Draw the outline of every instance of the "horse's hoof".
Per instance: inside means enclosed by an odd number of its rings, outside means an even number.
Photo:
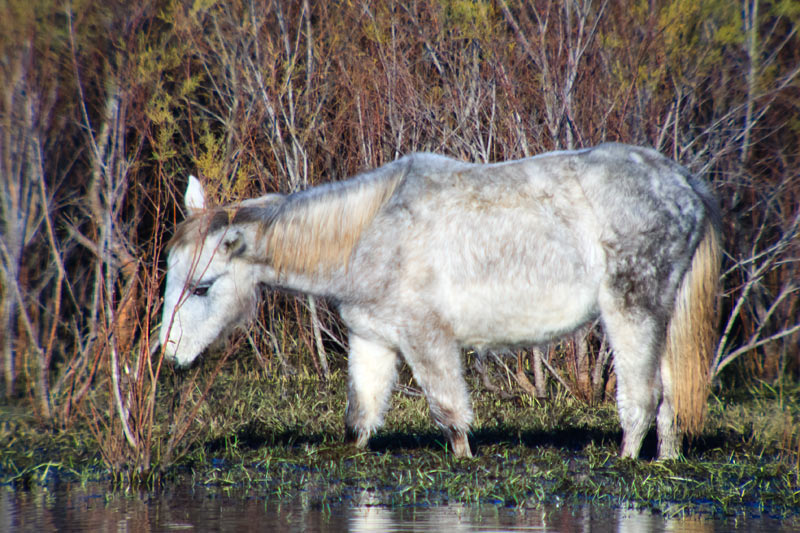
[[[344,442],[347,444],[355,445],[354,446],[361,449],[366,448],[369,440],[369,433],[359,431],[353,428],[348,427],[345,431]]]
[[[463,433],[455,435],[451,442],[452,452],[455,457],[462,458],[471,458],[473,457],[467,436]]]

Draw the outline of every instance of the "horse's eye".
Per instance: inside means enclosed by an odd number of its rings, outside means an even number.
[[[207,295],[210,285],[198,285],[200,286],[196,286],[192,291],[192,294],[196,296],[200,296],[201,297]]]

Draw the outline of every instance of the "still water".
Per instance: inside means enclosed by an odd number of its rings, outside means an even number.
[[[683,531],[697,532],[738,531],[779,533],[798,530],[800,522],[797,518],[783,520],[753,512],[745,516],[722,518],[699,517],[670,519],[643,511],[593,506],[544,506],[522,509],[514,509],[490,505],[478,506],[453,505],[388,508],[376,505],[367,492],[349,504],[322,508],[312,505],[301,495],[289,501],[229,495],[219,489],[189,488],[157,493],[107,493],[103,484],[74,485],[63,483],[53,487],[37,487],[24,491],[16,491],[8,487],[0,487],[0,532],[35,531],[111,531],[119,532],[196,531],[354,532],[420,532],[424,531],[475,532],[527,531],[548,532],[650,532]]]

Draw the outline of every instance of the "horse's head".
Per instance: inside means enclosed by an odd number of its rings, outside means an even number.
[[[191,175],[184,199],[189,216],[178,228],[168,251],[166,284],[159,341],[164,348],[165,357],[179,366],[187,366],[208,346],[251,316],[255,307],[257,283],[251,265],[243,258],[249,241],[247,230],[228,223],[227,214],[224,210],[207,209],[204,191],[199,181]]]

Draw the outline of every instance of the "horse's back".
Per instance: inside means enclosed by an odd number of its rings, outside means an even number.
[[[410,157],[407,174],[386,209],[391,218],[393,208],[399,208],[412,225],[430,228],[430,235],[452,233],[455,240],[466,245],[472,239],[504,237],[553,242],[582,249],[597,241],[615,246],[616,242],[635,236],[649,236],[659,232],[667,242],[678,241],[698,230],[710,214],[712,200],[704,184],[696,180],[681,166],[651,149],[607,142],[594,148],[572,151],[552,152],[520,160],[490,164],[472,164],[430,154],[416,154]]]
[[[565,179],[523,161],[491,165],[470,164],[425,154],[413,157],[406,176],[361,243],[368,251],[357,258],[360,281],[371,291],[386,291],[385,303],[399,308],[434,313],[462,344],[473,346],[515,344],[531,340],[543,340],[575,328],[595,314],[596,286],[603,269],[602,251],[594,227],[593,216],[576,180]]]

